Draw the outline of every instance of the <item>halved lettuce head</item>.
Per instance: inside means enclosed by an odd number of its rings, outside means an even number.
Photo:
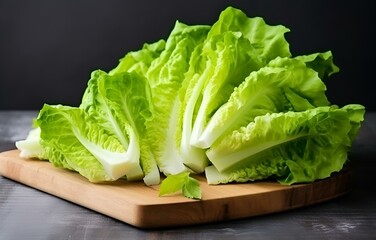
[[[347,154],[355,138],[364,117],[364,106],[352,104],[339,108],[335,105],[315,108],[300,112],[275,113],[258,116],[246,126],[234,131],[207,150],[207,155],[213,165],[206,169],[206,176],[209,183],[214,184],[232,182],[241,182],[272,178],[278,179],[282,184],[291,184],[299,182],[308,182],[329,177],[332,173],[340,171],[343,167],[347,160]]]

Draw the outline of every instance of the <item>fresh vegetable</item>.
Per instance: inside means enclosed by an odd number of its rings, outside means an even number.
[[[206,177],[210,184],[226,183],[234,181],[239,182],[251,181],[273,177],[277,178],[281,183],[290,184],[301,182],[308,182],[329,177],[332,172],[341,170],[347,160],[347,152],[354,140],[354,134],[359,128],[359,123],[363,120],[364,108],[359,105],[348,105],[342,108],[334,106],[319,107],[300,112],[273,113],[258,116],[246,126],[232,132],[217,143],[212,145],[206,153],[213,165],[206,169]]]
[[[15,144],[17,148],[21,150],[20,155],[20,157],[25,158],[31,158],[44,159],[43,155],[44,151],[42,146],[40,142],[40,133],[41,131],[39,127],[36,127],[31,130],[30,131],[27,136],[26,139],[17,141]]]
[[[45,150],[45,157],[55,165],[65,167],[78,172],[91,181],[95,182],[115,180],[127,174],[122,170],[122,165],[126,165],[132,168],[139,166],[138,162],[127,161],[123,161],[126,157],[126,150],[117,138],[108,132],[98,124],[96,124],[95,120],[84,114],[82,110],[76,107],[63,106],[61,105],[51,106],[46,104],[41,110],[37,121],[41,131],[41,143]],[[128,173],[134,176],[143,171],[133,171]]]
[[[168,38],[149,44],[144,44],[140,50],[127,53],[109,73],[102,70],[93,71],[79,107],[45,104],[34,123],[34,128],[25,139],[15,142],[21,157],[35,158],[49,161],[56,166],[78,172],[93,182],[112,181],[122,178],[131,181],[143,180],[146,185],[160,184],[160,197],[180,192],[188,198],[201,199],[200,183],[193,176],[204,173],[209,184],[220,184],[268,179],[276,179],[282,184],[309,182],[328,177],[334,172],[340,171],[347,163],[347,155],[357,135],[365,114],[365,108],[358,104],[351,104],[340,107],[330,102],[326,95],[325,81],[340,69],[334,64],[332,51],[293,56],[284,35],[291,30],[281,25],[270,26],[260,17],[249,18],[240,10],[228,6],[213,25],[188,25],[177,21]],[[161,183],[160,174],[164,175]]]
[[[159,196],[163,196],[175,194],[181,192],[185,197],[195,199],[201,199],[202,194],[200,189],[198,180],[194,178],[190,177],[190,173],[188,172],[183,172],[178,174],[172,175],[168,175],[162,182],[160,186]]]
[[[180,105],[178,92],[186,81],[191,80],[183,77],[189,66],[189,61],[195,48],[203,42],[210,28],[209,26],[200,25],[196,26],[188,26],[182,23],[177,22],[166,43],[166,46],[160,57],[153,61],[146,74],[148,80],[152,90],[152,101],[154,106],[153,117],[153,121],[148,121],[146,125],[149,143],[160,170],[166,175],[175,174],[187,171],[186,167],[183,163],[183,159],[179,151],[180,145],[178,140],[179,136],[178,115]]]
[[[198,139],[212,114],[223,104],[226,102],[236,86],[238,86],[250,72],[257,70],[267,63],[270,60],[278,56],[290,56],[289,47],[283,35],[290,30],[282,26],[270,26],[266,24],[262,18],[248,18],[242,11],[232,8],[228,8],[221,13],[217,22],[212,26],[201,48],[192,58],[191,64],[186,76],[189,80],[187,88],[183,88],[180,93],[182,96],[181,107],[181,126],[182,130],[181,145],[181,153],[185,164],[197,173],[201,173],[209,163],[202,148],[196,146]]]
[[[147,185],[159,184],[160,178],[159,172],[146,137],[146,123],[152,119],[153,106],[151,102],[151,90],[146,78],[134,72],[128,72],[116,73],[109,75],[102,71],[95,71],[88,83],[88,86],[82,100],[80,108],[84,110],[86,114],[90,116],[105,129],[115,135],[127,150],[128,154],[127,158],[134,163],[140,163],[141,167],[139,166],[138,172],[143,171],[145,176],[144,180]],[[130,178],[136,180],[137,178]]]
[[[326,86],[318,76],[317,72],[306,66],[305,63],[297,59],[277,57],[269,62],[265,67],[253,72],[237,87],[232,92],[228,101],[222,105],[211,117],[206,126],[193,144],[204,149],[209,148],[216,140],[229,133],[253,121],[255,117],[268,113],[294,111],[300,111],[317,107],[328,105],[329,103],[325,94]]]

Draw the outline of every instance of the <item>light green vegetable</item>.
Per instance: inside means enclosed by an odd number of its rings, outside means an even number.
[[[195,199],[201,199],[202,195],[199,183],[197,180],[191,177],[189,172],[183,172],[181,173],[167,176],[167,178],[163,180],[160,186],[159,196],[165,196],[175,194],[181,192],[185,197]]]
[[[134,72],[130,73],[125,72],[109,75],[102,71],[95,71],[89,82],[80,107],[97,121],[102,127],[116,136],[129,153],[129,157],[132,161],[141,165],[137,171],[136,177],[139,176],[139,172],[143,172],[145,176],[144,180],[147,185],[158,184],[160,180],[159,176],[159,172],[146,137],[146,122],[152,121],[152,113],[151,92],[147,79]],[[131,178],[127,178],[131,180],[137,180],[137,178]]]
[[[193,55],[189,71],[187,72],[186,77],[190,79],[188,87],[182,89],[181,116],[182,133],[181,142],[181,153],[183,157],[183,162],[197,173],[201,173],[209,163],[202,149],[195,146],[198,139],[212,114],[223,104],[227,101],[236,86],[243,82],[245,78],[249,73],[262,67],[269,61],[278,56],[290,56],[289,47],[283,35],[289,30],[282,26],[269,26],[260,18],[248,18],[244,13],[239,10],[229,7],[221,13],[217,22],[212,26],[204,43],[201,51],[197,52],[197,55]]]
[[[152,99],[154,106],[154,120],[147,123],[147,132],[148,138],[151,148],[160,170],[166,175],[179,173],[188,170],[184,164],[180,154],[178,141],[179,137],[179,129],[177,124],[177,120],[179,105],[179,96],[177,93],[183,85],[184,76],[189,66],[189,60],[194,49],[204,41],[210,26],[188,26],[182,23],[177,22],[166,43],[166,47],[159,57],[153,61],[146,75],[148,80],[152,87]]]
[[[83,98],[80,108],[64,106],[46,106],[41,110],[37,123],[41,130],[41,144],[45,150],[43,156],[56,165],[74,170],[79,172],[93,182],[110,181],[125,177],[130,181],[143,179],[146,185],[158,184],[160,180],[159,170],[156,164],[145,136],[146,132],[146,121],[151,120],[152,112],[150,89],[146,79],[135,73],[118,73],[110,75],[98,70],[93,73]]]
[[[213,115],[195,143],[196,146],[203,148],[209,148],[216,140],[229,133],[253,121],[255,117],[268,113],[292,111],[300,111],[317,107],[328,105],[329,103],[325,94],[326,86],[318,76],[317,72],[306,66],[305,62],[295,59],[277,57],[266,66],[257,71],[252,72],[239,87],[235,88],[228,101],[221,106]]]
[[[15,144],[17,148],[21,150],[20,155],[20,157],[25,158],[35,158],[44,159],[43,155],[44,151],[42,146],[40,142],[40,133],[41,131],[39,127],[34,127],[28,134],[26,138],[27,139],[16,141],[16,143]]]
[[[146,185],[160,184],[160,197],[180,192],[188,198],[201,199],[200,183],[189,175],[205,173],[208,184],[251,181],[265,179],[276,179],[283,184],[309,182],[328,177],[334,172],[340,171],[347,162],[347,153],[358,133],[365,111],[364,107],[358,104],[350,104],[341,108],[329,102],[326,93],[325,81],[340,69],[333,63],[333,56],[330,51],[292,57],[285,36],[290,30],[282,25],[269,26],[261,17],[249,17],[240,10],[230,7],[220,13],[218,20],[211,26],[203,25],[190,26],[177,21],[168,38],[143,45],[141,49],[127,53],[111,71],[94,70],[78,107],[45,104],[35,122],[34,128],[25,139],[15,142],[21,156],[50,161],[54,166],[78,172],[92,182],[113,181],[122,178],[132,181],[143,180]],[[166,176],[161,184],[160,173]]]
[[[56,166],[63,166],[76,171],[91,181],[96,182],[115,180],[125,175],[127,171],[134,168],[135,163],[123,160],[128,158],[126,150],[118,140],[95,122],[95,119],[91,118],[78,108],[59,105],[54,106],[44,105],[38,117],[37,122],[41,130],[41,143],[45,150],[45,157]]]
[[[348,105],[342,108],[334,106],[319,107],[301,112],[274,113],[256,117],[251,123],[233,132],[229,136],[222,138],[220,142],[213,144],[207,152],[208,157],[213,164],[206,172],[207,181],[211,184],[225,183],[234,181],[241,182],[277,177],[281,183],[290,184],[301,182],[311,182],[317,179],[327,178],[334,172],[340,171],[343,167],[347,160],[347,153],[353,142],[360,125],[363,120],[364,107],[360,105]]]
[[[297,59],[302,61],[306,63],[307,66],[318,72],[320,78],[324,80],[325,80],[333,74],[339,72],[339,68],[333,63],[333,56],[331,52],[332,51],[326,51],[328,52],[309,54],[311,55],[305,55],[294,57]]]
[[[287,57],[291,56],[289,45],[285,38],[285,33],[289,32],[289,29],[282,25],[271,26],[265,23],[264,19],[260,17],[248,17],[245,13],[238,9],[232,7],[228,7],[222,11],[217,22],[214,23],[208,35],[208,39],[226,32],[240,32],[244,37],[248,39],[257,53],[257,55],[267,63],[271,60],[277,57]]]

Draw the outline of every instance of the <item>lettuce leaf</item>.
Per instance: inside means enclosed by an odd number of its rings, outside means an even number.
[[[26,138],[15,142],[16,147],[20,150],[20,157],[23,158],[35,158],[43,160],[47,160],[46,159],[44,155],[44,151],[43,147],[40,142],[40,135],[41,131],[39,127],[35,126],[33,126],[33,127],[29,132]]]
[[[101,115],[100,118],[105,118],[104,121],[113,125],[113,130],[119,129],[123,130],[118,135],[122,133],[128,134],[129,142],[128,151],[132,151],[131,155],[135,161],[139,159],[142,170],[145,176],[143,179],[146,185],[152,185],[160,183],[160,174],[146,137],[146,124],[153,119],[153,106],[151,100],[151,90],[146,78],[134,72],[129,73],[125,72],[106,76],[98,79],[98,93],[103,99],[105,104],[97,106],[96,116]],[[103,113],[97,108],[101,108],[108,113]],[[112,115],[112,117],[107,117]]]
[[[45,104],[41,110],[37,119],[37,123],[41,130],[40,136],[42,145],[45,151],[44,156],[56,166],[64,166],[67,168],[78,172],[92,182],[112,181],[124,176],[131,169],[135,166],[131,161],[125,161],[122,159],[127,159],[126,154],[126,150],[116,137],[108,132],[95,122],[95,119],[91,118],[87,115],[79,108],[60,105],[53,106]]]
[[[109,75],[102,71],[98,70],[93,72],[79,108],[64,106],[45,106],[41,111],[37,121],[41,131],[41,142],[46,151],[47,158],[56,165],[63,166],[79,172],[91,181],[106,181],[115,180],[121,177],[125,177],[130,181],[143,179],[146,185],[159,184],[160,180],[159,170],[151,152],[146,136],[146,122],[152,120],[152,109],[150,88],[146,79],[135,72],[130,73],[125,72]],[[102,164],[105,172],[99,167],[80,165],[98,160]],[[114,153],[109,152],[108,148],[113,149],[115,146],[119,149]],[[66,138],[56,136],[65,135],[61,131],[65,132]],[[86,168],[91,174],[85,173]]]
[[[207,151],[207,155],[214,166],[206,169],[206,176],[209,184],[214,184],[232,182],[242,182],[270,178],[275,178],[284,184],[291,184],[299,182],[311,182],[317,179],[327,178],[334,172],[340,171],[343,167],[347,160],[347,154],[359,129],[360,124],[364,119],[364,106],[352,104],[339,108],[335,105],[314,108],[301,112],[292,112],[267,114],[257,117],[245,127],[241,127],[216,143]]]
[[[208,122],[198,139],[194,144],[199,147],[204,148],[208,148],[217,140],[234,130],[246,125],[256,117],[267,113],[293,111],[301,111],[321,106],[330,105],[325,94],[326,89],[325,85],[318,76],[317,72],[306,66],[305,62],[295,59],[278,57],[268,63],[269,64],[257,71],[253,71],[240,86],[234,89],[228,101],[221,106],[213,115]]]
[[[180,193],[184,196],[188,198],[197,199],[201,199],[202,195],[199,182],[195,178],[191,177],[189,172],[183,172],[178,174],[172,175],[168,175],[161,183],[160,187],[159,196],[166,196],[178,193]]]
[[[151,86],[152,96],[152,100],[154,107],[153,111],[154,119],[147,122],[147,135],[151,148],[160,170],[166,175],[179,173],[188,170],[183,163],[182,158],[180,154],[178,141],[179,135],[179,129],[177,124],[177,120],[179,105],[179,96],[177,93],[184,83],[184,75],[189,67],[189,59],[196,46],[201,44],[206,37],[210,27],[202,25],[190,26],[177,22],[166,43],[166,47],[159,57],[153,61],[146,75]]]
[[[262,18],[249,18],[244,13],[239,10],[229,7],[221,13],[217,22],[213,24],[203,45],[202,50],[192,57],[194,59],[185,77],[189,79],[189,85],[181,91],[181,119],[180,123],[182,127],[181,144],[181,153],[183,157],[183,162],[194,171],[198,173],[203,172],[205,167],[209,164],[202,148],[196,147],[196,143],[211,116],[220,106],[226,102],[236,86],[240,84],[250,72],[257,70],[266,64],[277,56],[290,56],[289,46],[283,35],[289,30],[282,26],[270,26],[265,23]]]
[[[232,7],[228,7],[222,11],[217,21],[213,25],[208,35],[208,39],[226,32],[241,32],[244,37],[248,39],[260,58],[265,60],[266,63],[277,57],[290,57],[291,55],[288,43],[285,38],[285,34],[291,30],[282,25],[269,26],[262,17],[248,17],[245,13],[238,9]]]

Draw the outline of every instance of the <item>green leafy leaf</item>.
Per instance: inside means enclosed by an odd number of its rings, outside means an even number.
[[[251,73],[231,94],[229,100],[225,103],[212,115],[194,143],[197,147],[208,148],[216,141],[227,134],[253,121],[256,116],[264,115],[268,113],[294,111],[302,111],[320,106],[330,105],[325,94],[326,86],[318,76],[317,72],[306,66],[305,62],[295,59],[277,57],[260,69]]]
[[[148,140],[156,161],[161,172],[167,175],[179,173],[187,169],[183,163],[182,158],[180,154],[178,141],[179,137],[179,128],[177,122],[179,103],[179,96],[177,93],[185,82],[190,80],[183,77],[189,67],[189,60],[194,49],[203,42],[210,27],[200,25],[194,26],[190,26],[177,22],[167,41],[165,50],[161,54],[161,56],[153,61],[150,68],[147,73],[147,79],[151,86],[153,105],[154,103],[153,121],[148,121],[146,126]]]
[[[189,177],[183,186],[182,192],[185,197],[195,199],[201,199],[202,196],[200,187],[199,182],[199,181],[191,177]]]
[[[180,151],[183,158],[183,163],[197,173],[201,173],[209,163],[202,148],[196,144],[201,134],[212,115],[219,107],[227,101],[233,91],[252,71],[257,70],[268,63],[272,59],[278,56],[289,57],[290,55],[289,46],[283,35],[289,30],[283,26],[271,26],[266,24],[262,18],[250,18],[241,11],[231,7],[227,7],[220,15],[218,20],[213,24],[201,48],[192,54],[190,68],[185,77],[189,79],[189,83],[180,92],[181,96],[180,109],[180,119],[179,123],[182,129],[181,138]]]
[[[163,196],[170,195],[178,193],[182,193],[184,197],[195,199],[201,199],[201,192],[199,182],[195,179],[191,177],[189,172],[183,172],[181,173],[167,176],[162,182],[160,186],[159,195],[159,196]]]
[[[209,183],[214,184],[236,181],[241,182],[273,177],[279,179],[280,183],[289,184],[300,182],[308,182],[329,177],[333,172],[340,171],[347,160],[347,153],[359,128],[360,124],[363,120],[364,106],[351,104],[341,108],[334,106],[319,107],[301,112],[274,113],[256,117],[254,121],[250,123],[245,127],[241,127],[216,143],[206,153],[214,166],[205,172]]]

